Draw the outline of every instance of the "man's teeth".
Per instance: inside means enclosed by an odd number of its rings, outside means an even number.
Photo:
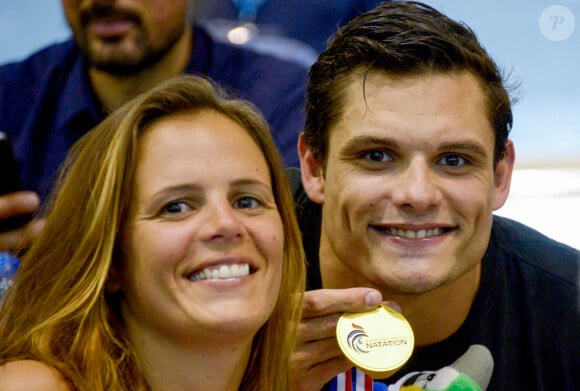
[[[250,268],[248,264],[233,264],[231,265],[222,265],[214,267],[209,267],[204,269],[197,273],[191,275],[189,279],[193,281],[197,281],[211,279],[223,279],[241,277],[246,276],[250,274]]]
[[[418,238],[418,239],[430,237],[439,235],[442,233],[442,229],[438,228],[430,229],[422,229],[417,231],[411,230],[406,230],[394,228],[390,228],[389,231],[391,235],[396,236],[414,239]]]

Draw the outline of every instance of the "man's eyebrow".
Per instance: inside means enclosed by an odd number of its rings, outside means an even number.
[[[398,143],[394,140],[390,138],[383,138],[372,136],[363,135],[351,138],[347,143],[342,146],[341,151],[342,152],[354,150],[362,146],[374,145],[379,146],[391,148],[398,148]]]
[[[486,148],[480,143],[472,140],[467,141],[451,142],[447,142],[440,145],[439,149],[443,150],[458,151],[469,151],[483,158],[487,158]]]
[[[344,153],[355,150],[363,146],[370,146],[384,147],[392,149],[397,149],[401,147],[393,138],[383,138],[374,136],[362,135],[354,137],[342,146],[340,151]],[[472,140],[464,140],[460,141],[445,142],[437,146],[437,149],[441,150],[456,151],[469,151],[483,158],[487,157],[486,148],[479,142]]]

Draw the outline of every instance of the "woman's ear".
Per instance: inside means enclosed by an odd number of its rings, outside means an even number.
[[[315,157],[305,141],[303,132],[299,135],[298,149],[300,160],[302,182],[305,190],[309,198],[314,202],[321,204],[324,202],[324,182],[323,163],[320,158]]]

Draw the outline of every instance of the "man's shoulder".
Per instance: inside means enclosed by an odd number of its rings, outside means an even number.
[[[536,230],[519,222],[504,217],[494,216],[492,235],[492,240],[497,250],[503,254],[506,260],[518,262],[519,268],[530,273],[544,276],[570,286],[577,285],[578,268],[580,263],[580,251],[550,238]]]
[[[11,132],[20,133],[24,123],[31,123],[37,120],[38,115],[43,117],[43,121],[48,117],[52,118],[55,114],[54,109],[48,109],[47,103],[53,106],[59,104],[65,105],[60,99],[66,88],[67,80],[75,80],[79,78],[75,72],[76,66],[82,64],[80,51],[72,41],[66,41],[61,43],[53,44],[38,51],[21,61],[7,64],[0,67],[0,125],[10,134]],[[76,100],[80,101],[77,95]]]
[[[6,79],[15,80],[26,78],[30,84],[31,79],[43,78],[50,74],[56,70],[62,69],[63,65],[75,59],[80,54],[76,45],[71,39],[63,42],[53,44],[43,48],[20,61],[8,63],[0,66],[0,79]]]
[[[492,350],[496,366],[490,389],[510,389],[527,384],[527,389],[573,389],[569,386],[577,382],[577,373],[567,369],[570,362],[578,362],[578,327],[580,316],[578,312],[578,267],[580,263],[580,254],[578,250],[549,238],[538,231],[519,222],[503,217],[494,216],[491,243],[486,257],[490,262],[483,269],[491,272],[482,274],[482,284],[485,294],[479,296],[470,313],[468,332],[470,336],[477,335],[483,344]],[[514,351],[511,345],[519,347]]]

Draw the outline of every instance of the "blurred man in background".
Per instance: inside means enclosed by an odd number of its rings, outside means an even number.
[[[23,61],[0,66],[0,128],[12,141],[25,190],[31,191],[0,195],[0,220],[34,212],[50,189],[56,172],[71,145],[87,131],[100,122],[107,114],[135,96],[162,81],[183,73],[205,75],[222,84],[225,88],[254,103],[269,121],[276,142],[287,165],[297,165],[296,139],[304,123],[304,98],[307,68],[297,63],[262,54],[237,46],[214,41],[202,28],[192,25],[193,2],[189,0],[149,0],[99,1],[63,0],[62,5],[74,39],[44,48]],[[25,235],[24,228],[0,233],[0,250],[14,250],[30,241],[41,230],[42,221],[35,221]]]

